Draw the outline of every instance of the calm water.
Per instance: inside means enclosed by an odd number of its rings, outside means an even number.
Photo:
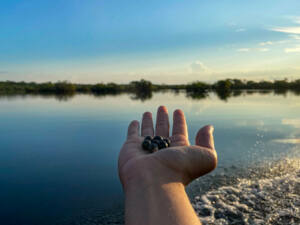
[[[53,97],[32,96],[0,97],[0,224],[11,225],[44,225],[64,223],[59,221],[75,221],[77,216],[93,211],[111,210],[122,206],[123,196],[117,173],[117,159],[119,150],[125,138],[128,122],[134,119],[139,119],[144,111],[155,112],[159,105],[166,105],[170,112],[180,107],[185,113],[189,127],[190,139],[192,143],[197,129],[206,124],[213,124],[215,128],[215,143],[219,158],[219,168],[210,176],[215,176],[226,173],[231,168],[236,168],[240,171],[245,168],[262,163],[271,163],[284,158],[291,158],[298,159],[299,155],[300,131],[300,96],[296,96],[291,93],[285,95],[265,94],[257,93],[230,98],[225,101],[219,99],[215,94],[211,93],[207,98],[198,100],[187,98],[184,93],[155,93],[151,99],[145,101],[135,100],[129,95],[98,97],[86,95],[77,95],[69,99],[59,100]],[[198,185],[190,196],[197,195]]]

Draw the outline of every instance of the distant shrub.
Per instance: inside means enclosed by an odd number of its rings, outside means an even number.
[[[143,79],[139,81],[134,81],[130,83],[131,88],[135,91],[138,92],[151,92],[153,89],[153,84],[149,81]]]
[[[58,82],[54,84],[55,93],[60,94],[66,94],[73,93],[77,90],[76,89],[75,85],[72,84],[65,81],[63,82]]]
[[[231,81],[232,80],[226,79],[228,80],[221,80],[219,81],[215,84],[215,88],[219,90],[225,90],[223,91],[227,90],[230,90],[232,88],[233,84]]]
[[[198,82],[194,82],[190,84],[186,85],[186,88],[187,92],[200,93],[205,93],[210,87],[211,86],[203,82],[197,81]]]
[[[115,94],[120,92],[121,90],[120,86],[114,83],[102,84],[104,83],[99,83],[95,85],[94,84],[91,88],[91,91],[96,94]]]
[[[289,82],[285,79],[286,80],[275,80],[274,83],[274,88],[277,89],[288,89],[290,86]]]
[[[55,93],[55,87],[53,83],[49,82],[45,83],[41,83],[38,87],[38,91],[41,93],[48,93],[52,92]]]

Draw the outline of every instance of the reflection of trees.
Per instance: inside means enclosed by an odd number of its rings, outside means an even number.
[[[243,91],[241,90],[234,90],[233,93],[233,97],[237,97],[241,95],[242,95]]]
[[[246,90],[246,94],[249,95],[253,95],[254,93],[258,93],[258,91],[252,90]]]
[[[61,102],[61,101],[65,101],[64,102],[69,100],[73,98],[75,95],[74,93],[70,94],[72,93],[68,94],[56,94],[54,95],[55,99]]]
[[[131,97],[132,100],[141,100],[143,102],[147,100],[150,100],[152,97],[153,96],[152,91],[136,91]]]
[[[229,89],[216,89],[217,97],[218,95],[219,99],[226,101],[228,98],[232,96],[232,91]]]
[[[286,96],[286,95],[288,91],[288,89],[275,89],[274,92],[276,95],[281,95]]]
[[[75,96],[75,93],[66,93],[62,94],[44,93],[38,93],[24,94],[26,93],[18,94],[6,94],[0,93],[0,99],[3,98],[5,98],[9,100],[13,100],[19,98],[24,98],[24,99],[28,97],[40,97],[46,99],[54,98],[59,101],[67,101],[71,99]]]
[[[186,96],[187,98],[191,98],[197,100],[206,99],[204,98],[208,97],[208,93],[206,92],[201,92],[203,93],[199,92],[186,92]]]
[[[300,89],[293,89],[291,92],[298,96],[300,96]]]
[[[186,86],[186,96],[189,97],[187,98],[198,99],[198,100],[206,98],[208,96],[207,92],[209,88],[209,85],[205,83],[199,81],[191,83]]]
[[[232,91],[231,86],[232,88],[232,84],[231,80],[227,79],[228,80],[222,80],[218,81],[215,85],[215,90],[218,96],[221,100],[225,100],[225,101],[232,95]]]
[[[273,90],[258,90],[258,93],[262,95],[264,95],[269,94],[273,92]]]
[[[94,92],[90,93],[85,93],[93,96],[100,99],[106,97],[117,97],[121,95],[129,95],[132,100],[139,100],[143,102],[149,100],[153,97],[153,92],[158,93],[162,93],[162,94],[167,92],[172,93],[176,96],[181,93],[185,93],[186,97],[196,100],[200,100],[204,99],[208,97],[210,92],[208,91],[198,91],[201,89],[196,89],[196,91],[174,90],[173,89],[169,90],[166,89],[162,90],[157,90],[153,91],[148,89],[134,89],[136,90],[125,91],[127,92],[98,93]],[[286,89],[266,90],[243,90],[237,89],[239,90],[225,89],[214,89],[213,91],[217,94],[218,98],[222,100],[227,101],[229,98],[256,94],[263,95],[274,93],[276,95],[281,95],[285,96],[288,92],[292,93],[297,96],[300,96],[300,89],[296,88],[290,90]],[[6,93],[0,92],[0,99],[6,99],[10,100],[23,98],[30,97],[41,97],[46,99],[53,98],[59,101],[67,101],[73,98],[77,93],[50,93],[46,92],[42,93]]]

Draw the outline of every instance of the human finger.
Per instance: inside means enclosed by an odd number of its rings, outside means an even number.
[[[178,109],[174,111],[173,116],[173,125],[172,136],[179,135],[184,136],[187,140],[188,138],[188,133],[186,121],[184,114],[185,113],[181,112],[183,111]]]
[[[155,134],[159,136],[168,137],[169,137],[169,122],[168,111],[166,107],[165,106],[161,106],[158,108],[156,122],[156,127]]]
[[[215,149],[214,140],[213,135],[214,127],[210,125],[208,125],[203,127],[202,127],[198,132],[196,136],[196,140],[195,141],[196,145],[212,149]]]
[[[141,135],[144,136],[153,136],[154,134],[153,122],[152,117],[152,113],[148,112],[145,112],[143,115],[142,122]]]
[[[133,138],[134,137],[138,137],[139,135],[139,122],[136,120],[135,120],[131,122],[128,128],[127,139]]]

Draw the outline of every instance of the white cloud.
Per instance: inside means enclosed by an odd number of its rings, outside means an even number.
[[[300,26],[288,26],[286,27],[274,27],[270,29],[270,30],[278,32],[286,33],[291,34],[300,34]],[[290,20],[295,24],[300,24],[300,17],[290,17]]]
[[[249,52],[251,50],[248,48],[241,48],[236,50],[239,52]]]
[[[269,41],[265,41],[267,42],[263,42],[259,43],[259,45],[264,46],[269,45],[273,45],[273,42]]]
[[[289,48],[285,48],[284,52],[285,51],[287,53],[296,53],[300,52],[300,46],[295,46],[297,47]]]
[[[244,28],[240,28],[235,30],[237,32],[245,32],[247,30]]]
[[[207,72],[209,70],[207,66],[205,66],[203,62],[200,61],[197,61],[193,62],[190,66],[191,72],[195,73],[202,72]]]
[[[289,37],[296,40],[300,40],[300,35],[289,35]]]
[[[300,119],[282,119],[281,123],[284,125],[288,125],[296,128],[300,128]]]
[[[261,49],[257,49],[261,52],[266,52],[271,50],[268,48],[259,48]]]
[[[278,27],[276,28],[271,28],[270,30],[278,32],[293,34],[300,34],[300,27]]]
[[[289,42],[291,40],[283,40],[275,42],[277,44],[284,44]]]

